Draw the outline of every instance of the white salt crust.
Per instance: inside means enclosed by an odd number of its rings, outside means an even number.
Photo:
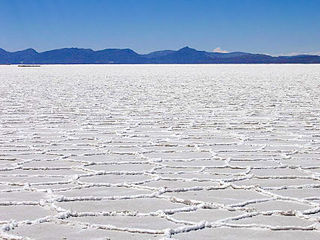
[[[0,66],[0,239],[212,239],[266,239],[270,236],[275,239],[320,239],[320,69],[318,65],[262,65],[45,65],[38,68],[18,68],[14,66]]]

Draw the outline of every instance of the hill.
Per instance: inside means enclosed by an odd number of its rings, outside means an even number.
[[[155,51],[148,54],[139,54],[130,49],[107,49],[96,51],[91,49],[73,48],[68,48],[58,49],[42,52],[38,52],[35,50],[30,48],[25,50],[14,52],[9,52],[0,48],[0,64],[208,64],[231,63],[237,64],[264,63],[320,63],[320,56],[314,55],[281,56],[277,57],[264,54],[256,54],[241,52],[222,53],[201,51],[189,47],[185,47],[176,51],[172,50]]]

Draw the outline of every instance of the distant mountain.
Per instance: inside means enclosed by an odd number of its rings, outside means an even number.
[[[177,63],[178,64],[199,63],[211,63],[212,59],[205,51],[198,51],[194,49],[187,47],[185,47],[177,51],[174,51],[168,54],[162,56],[156,57],[150,59],[148,60],[152,63],[160,63],[164,64],[166,63],[173,64]]]
[[[10,52],[0,48],[0,64],[85,64],[203,64],[226,63],[235,63],[239,64],[246,63],[246,64],[253,63],[320,63],[320,56],[314,55],[281,56],[275,57],[264,54],[256,54],[241,52],[222,53],[201,51],[188,47],[185,47],[178,50],[169,50],[157,51],[146,54],[139,54],[130,49],[107,49],[96,51],[91,49],[73,48],[65,48],[42,52],[38,52],[31,48],[22,51]]]
[[[106,50],[102,50],[94,52],[92,56],[91,55],[92,59],[91,63],[112,63],[119,64],[140,63],[144,63],[145,59],[142,55],[139,54],[130,49],[104,49]]]
[[[34,61],[32,62],[30,63],[44,64],[55,64],[57,63],[64,64],[73,63],[71,64],[90,63],[91,61],[91,56],[94,52],[94,51],[90,49],[68,48],[64,48],[62,49],[58,49],[44,52],[40,53],[36,56]],[[29,63],[31,62],[22,62],[25,63]]]
[[[163,51],[158,51],[152,52],[148,54],[144,54],[143,57],[148,58],[153,58],[160,57],[176,52],[173,50],[161,50]]]

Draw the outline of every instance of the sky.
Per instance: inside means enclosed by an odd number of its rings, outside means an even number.
[[[0,0],[0,48],[11,51],[33,48],[39,52],[57,48],[72,47],[91,48],[95,50],[110,48],[130,48],[139,53],[146,53],[157,50],[171,49],[175,50],[187,46],[200,50],[229,52],[238,51],[257,53],[265,53],[273,55],[301,53],[320,53],[320,0]]]

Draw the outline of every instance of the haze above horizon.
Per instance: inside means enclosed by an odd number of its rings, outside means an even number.
[[[265,53],[274,55],[307,53],[320,54],[320,31],[320,16],[317,11],[320,7],[320,1],[314,0],[305,1],[301,0],[262,0],[258,1],[250,0],[206,1],[165,0],[159,1],[141,0],[137,1],[129,0],[110,1],[94,0],[89,1],[81,0],[41,0],[37,1],[29,0],[0,0],[0,8],[3,12],[0,16],[0,47],[10,51],[15,51],[29,48],[33,48],[39,51],[68,47],[76,47],[97,49],[112,48],[130,48],[140,53],[146,53],[161,49],[178,49],[182,46],[190,46],[208,51],[239,51],[257,53]]]

